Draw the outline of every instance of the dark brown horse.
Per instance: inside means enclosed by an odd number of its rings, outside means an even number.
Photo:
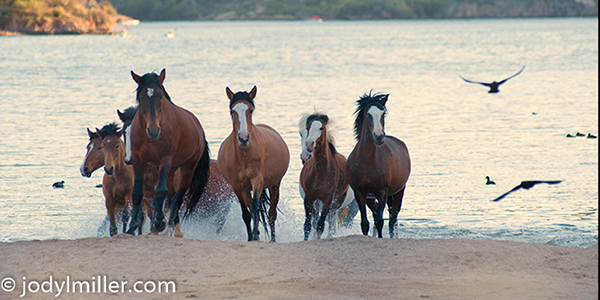
[[[361,215],[361,225],[363,234],[367,236],[369,229],[369,223],[367,219],[365,204],[371,209],[378,233],[378,237],[382,238],[383,216],[384,207],[388,204],[389,216],[389,229],[390,237],[395,237],[394,229],[397,221],[397,216],[401,208],[403,197],[411,166],[408,150],[404,142],[394,137],[385,134],[384,119],[387,111],[385,106],[389,95],[375,94],[376,95],[366,94],[357,101],[356,118],[354,124],[354,130],[357,143],[347,160],[347,170],[350,184],[355,193]],[[371,195],[375,197],[367,197]]]
[[[306,124],[307,135],[305,143],[307,152],[312,153],[312,157],[304,163],[300,176],[300,183],[305,192],[304,203],[305,211],[304,240],[308,240],[313,221],[319,219],[316,224],[317,234],[319,240],[323,232],[326,218],[330,219],[330,232],[333,232],[333,221],[335,213],[341,206],[345,199],[349,185],[346,173],[346,160],[343,155],[337,152],[333,144],[328,141],[328,131],[327,126],[329,122],[328,116],[323,114],[313,114],[308,117]],[[320,200],[322,207],[320,217],[319,213],[315,207],[317,200]]]
[[[233,131],[223,142],[219,150],[218,160],[219,168],[223,176],[232,186],[239,200],[242,210],[242,215],[247,229],[248,241],[259,240],[258,222],[259,218],[259,206],[261,201],[266,198],[266,189],[269,189],[270,203],[268,218],[271,234],[271,241],[275,241],[275,222],[277,215],[277,206],[279,199],[279,190],[282,179],[287,170],[289,163],[289,150],[283,139],[276,130],[266,125],[253,123],[252,116],[255,106],[254,100],[257,90],[256,86],[249,92],[241,92],[233,93],[227,86],[226,93],[230,101],[229,107],[233,125]],[[253,218],[254,223],[252,229],[250,223]]]
[[[189,196],[186,194],[181,210],[187,209],[187,216],[196,216],[203,219],[210,218],[215,218],[217,233],[220,233],[223,227],[232,202],[236,196],[232,188],[220,174],[217,161],[210,159],[210,175],[204,191],[197,204],[192,207],[189,203]],[[144,173],[144,205],[149,198],[148,203],[154,198],[154,191],[158,178],[158,171],[156,167],[151,165],[147,167]],[[133,119],[137,111],[137,107],[132,106],[122,112],[117,110],[119,117],[124,124],[123,127],[126,150],[126,157],[131,157],[131,147],[127,147],[130,143],[130,127]],[[180,184],[181,179],[180,172],[176,171],[174,179],[175,190]],[[184,236],[179,222],[175,227],[175,236]],[[169,202],[166,206],[170,207]]]
[[[152,165],[158,168],[158,179],[152,204],[153,212],[151,231],[155,233],[162,232],[168,224],[168,230],[167,235],[171,236],[179,220],[179,210],[183,201],[183,197],[189,190],[190,202],[198,201],[203,192],[209,176],[209,151],[204,132],[197,118],[190,112],[174,104],[163,85],[167,72],[163,69],[159,75],[150,73],[140,76],[131,71],[132,77],[138,85],[136,98],[138,105],[138,111],[135,115],[131,125],[131,161],[134,170],[135,180],[132,195],[133,204],[132,219],[128,233],[133,234],[140,225],[140,214],[143,195],[144,173],[147,167]],[[163,204],[166,197],[171,200],[169,222],[164,222]],[[175,172],[179,170],[181,178],[181,183],[177,188],[173,185]]]

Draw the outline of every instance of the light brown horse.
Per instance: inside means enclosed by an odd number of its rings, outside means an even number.
[[[133,182],[134,176],[132,168],[124,163],[123,159],[125,155],[125,148],[121,139],[122,132],[116,124],[112,123],[109,132],[103,136],[101,149],[104,154],[104,167],[105,173],[103,177],[103,182],[102,187],[105,200],[105,204],[110,224],[110,236],[117,234],[117,229],[115,215],[115,209],[123,210],[123,231],[125,231],[128,218],[125,213],[129,211],[131,203],[131,198],[133,187]]]
[[[361,215],[361,225],[363,234],[367,236],[369,229],[369,224],[366,213],[365,204],[371,209],[378,233],[378,237],[382,238],[383,216],[384,207],[388,204],[389,216],[389,229],[390,237],[394,238],[397,216],[400,211],[407,180],[410,174],[411,164],[407,147],[401,140],[385,134],[384,119],[387,110],[385,106],[389,95],[378,94],[372,95],[365,95],[357,101],[356,118],[354,124],[354,132],[356,136],[357,143],[347,160],[347,170],[350,184],[355,193]],[[367,197],[372,195],[376,198]]]
[[[91,177],[92,173],[104,165],[104,153],[102,150],[102,139],[97,128],[95,133],[91,131],[87,127],[87,131],[89,138],[89,142],[86,147],[87,151],[81,166],[80,167],[80,172],[82,176],[87,177]]]
[[[217,160],[210,159],[210,175],[204,192],[198,202],[192,207],[189,203],[189,196],[186,194],[180,210],[187,210],[186,216],[194,216],[203,219],[210,218],[214,218],[216,222],[216,230],[218,235],[223,227],[232,202],[236,196],[230,184],[228,184],[219,171]],[[154,191],[158,178],[158,171],[156,167],[152,165],[148,166],[144,174],[144,205],[149,198],[148,203],[154,198]],[[123,123],[124,138],[125,142],[127,157],[131,156],[130,152],[131,148],[126,146],[130,143],[130,127],[134,117],[137,112],[137,107],[132,106],[124,110],[124,112],[117,110],[119,117]],[[181,184],[181,178],[180,173],[178,170],[174,176],[174,186],[176,190]],[[175,236],[184,236],[179,222],[175,227]],[[167,203],[167,207],[170,207],[170,203]],[[151,204],[148,208],[152,209]],[[150,219],[152,214],[149,214]]]
[[[136,98],[138,105],[138,110],[133,119],[130,130],[131,160],[134,170],[135,180],[132,195],[133,202],[132,219],[128,233],[133,234],[140,225],[140,214],[144,183],[144,174],[149,166],[155,166],[158,170],[158,177],[157,184],[154,190],[155,196],[152,202],[153,212],[151,231],[155,233],[162,232],[168,224],[167,235],[171,236],[180,220],[179,211],[185,194],[189,193],[191,203],[197,202],[203,192],[209,176],[209,151],[204,132],[197,118],[190,112],[174,104],[163,85],[167,72],[163,69],[159,75],[150,73],[140,76],[131,71],[132,77],[138,85]],[[165,198],[171,199],[170,213],[167,225],[164,220],[163,205]],[[181,180],[176,190],[173,183],[176,171],[180,172]]]
[[[90,141],[86,147],[87,150],[86,155],[80,169],[82,176],[87,177],[91,177],[92,173],[105,165],[105,153],[103,143],[103,138],[109,134],[114,132],[118,126],[112,122],[93,132],[87,129]],[[116,207],[113,209],[122,210],[123,232],[126,232],[126,227],[129,217],[131,206],[129,202],[123,209],[119,204],[119,208]],[[151,217],[152,213],[151,201],[154,194],[149,195],[145,193],[143,202],[145,211],[146,211],[149,217]],[[113,185],[133,186],[133,176],[130,181],[115,181]],[[103,184],[103,194],[110,193],[107,189],[118,190],[124,189],[115,186],[107,187]],[[126,165],[124,172],[128,172],[133,170],[131,166]],[[137,229],[140,235],[142,231],[142,225]],[[105,181],[107,175],[105,174],[102,181]],[[154,174],[155,182],[158,174]],[[108,204],[105,195],[105,205]],[[123,176],[117,175],[118,178]],[[128,199],[132,196],[129,194]],[[120,160],[124,160],[122,156]],[[112,225],[113,229],[116,225]],[[112,210],[107,207],[107,210]]]
[[[257,91],[256,85],[250,92],[241,92],[233,93],[227,86],[226,93],[230,101],[229,107],[233,125],[233,131],[223,142],[219,150],[218,160],[219,168],[223,176],[232,186],[237,196],[241,206],[243,219],[245,223],[249,241],[258,240],[259,236],[258,226],[260,201],[266,198],[266,189],[269,189],[270,203],[268,218],[271,234],[271,241],[275,242],[275,222],[277,215],[277,206],[279,199],[279,190],[282,179],[287,170],[289,163],[289,149],[280,134],[271,127],[263,124],[253,124],[252,116],[255,106],[254,101]],[[251,228],[250,220],[254,221],[253,228]]]
[[[345,200],[347,192],[349,186],[346,173],[346,160],[343,155],[337,152],[334,145],[328,141],[328,131],[327,127],[329,120],[328,116],[323,114],[313,114],[308,117],[306,124],[307,136],[305,143],[307,152],[312,153],[312,157],[304,163],[300,176],[300,182],[305,193],[304,202],[305,212],[304,235],[304,240],[308,240],[312,225],[315,219],[319,219],[316,223],[317,238],[319,240],[324,230],[325,221],[327,217],[331,220],[330,225],[330,233],[334,230],[332,221],[337,211]],[[320,217],[315,205],[317,200],[321,201],[322,207]]]

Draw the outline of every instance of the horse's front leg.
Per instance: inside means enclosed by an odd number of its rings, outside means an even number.
[[[247,229],[248,241],[252,241],[251,218],[251,214],[249,208],[251,201],[251,199],[249,191],[245,190],[234,189],[234,191],[237,197],[241,207],[243,220]]]
[[[251,180],[252,192],[251,196],[252,200],[250,207],[252,213],[253,219],[252,240],[259,240],[259,208],[261,196],[263,192],[264,187],[263,186],[263,176],[258,176]]]
[[[175,193],[171,200],[170,213],[169,221],[168,226],[168,231],[167,235],[174,233],[175,237],[183,237],[183,232],[181,229],[180,219],[179,215],[179,211],[183,202],[183,196],[182,196],[185,192],[185,190],[181,189]]]
[[[123,210],[122,213],[123,231],[124,232],[126,232],[127,228],[127,225],[129,221],[130,217],[130,210],[128,206],[126,205]],[[140,227],[141,229],[141,226]]]
[[[305,213],[304,234],[304,240],[307,241],[309,237],[311,231],[312,225],[312,220],[315,216],[316,212],[314,205],[315,198],[309,195],[305,195],[304,201]]]
[[[162,165],[160,169],[158,182],[155,190],[155,194],[154,198],[152,202],[153,212],[151,231],[153,233],[157,233],[161,232],[165,229],[166,225],[164,218],[163,204],[168,192],[167,183],[171,167],[171,163],[167,159]]]
[[[321,210],[319,219],[316,227],[317,239],[320,239],[324,231],[325,221],[329,216],[331,205],[332,200],[333,196],[325,196],[326,199],[322,199],[322,208]]]
[[[388,201],[389,223],[389,230],[390,238],[396,238],[397,234],[395,233],[397,218],[399,213],[401,209],[402,203],[405,187],[402,190],[395,194],[388,197]]]
[[[366,210],[366,196],[361,192],[354,188],[353,188],[355,193],[355,197],[361,216],[361,227],[363,235],[368,235],[369,229],[369,224],[367,215]]]
[[[131,214],[132,218],[129,229],[126,233],[134,235],[136,230],[141,226],[141,222],[143,222],[143,218],[144,217],[140,218],[140,212],[142,212],[141,208],[143,195],[143,175],[140,167],[136,164],[133,165],[135,179],[134,180],[134,185],[132,193],[132,200],[133,206]]]
[[[377,195],[377,198],[373,200],[376,204],[374,208],[373,207],[374,220],[377,231],[378,237],[381,238],[383,237],[382,233],[383,223],[384,225],[383,215],[383,211],[384,211],[387,200],[387,196],[383,193],[379,194],[381,195]]]

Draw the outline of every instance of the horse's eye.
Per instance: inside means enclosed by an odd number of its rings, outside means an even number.
[[[99,147],[96,149],[100,150],[104,148],[103,147]]]
[[[119,145],[115,145],[117,146],[114,148],[118,149],[119,147]]]

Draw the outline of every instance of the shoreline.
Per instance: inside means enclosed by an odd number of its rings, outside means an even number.
[[[134,236],[120,234],[113,237],[63,240],[28,241],[0,243],[0,275],[2,279],[9,277],[16,279],[16,288],[11,294],[0,290],[0,298],[21,299],[23,276],[27,282],[48,280],[51,275],[55,281],[63,281],[67,278],[84,281],[100,280],[138,282],[168,280],[176,284],[176,293],[152,294],[163,299],[199,298],[204,299],[387,299],[395,298],[406,299],[598,299],[598,244],[585,248],[577,248],[494,240],[434,239],[381,239],[359,235],[291,243],[209,241],[171,238],[159,235]],[[127,289],[109,294],[120,299],[147,299],[151,294],[131,293]],[[102,299],[108,295],[103,293],[72,293],[61,297],[72,299]],[[28,299],[56,299],[55,293],[26,293]]]

